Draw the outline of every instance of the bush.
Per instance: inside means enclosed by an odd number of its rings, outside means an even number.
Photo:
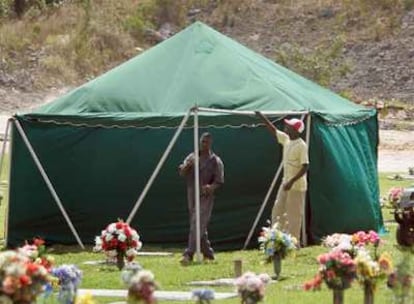
[[[324,86],[328,86],[333,78],[337,76],[344,76],[349,72],[350,68],[347,63],[337,64],[337,59],[342,55],[343,45],[343,38],[338,38],[333,41],[329,47],[322,45],[318,47],[313,51],[311,51],[294,46],[290,46],[286,49],[279,49],[276,53],[276,60],[279,64],[283,65]]]

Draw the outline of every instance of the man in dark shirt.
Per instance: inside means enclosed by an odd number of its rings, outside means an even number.
[[[213,207],[215,190],[223,184],[224,180],[224,168],[223,163],[219,157],[213,153],[211,149],[212,143],[212,136],[208,133],[203,133],[200,139],[199,170],[200,186],[200,222],[201,250],[205,259],[210,260],[214,260],[214,252],[208,239],[208,234],[207,229]],[[194,253],[196,249],[196,223],[195,200],[194,165],[194,153],[190,153],[179,167],[179,174],[187,179],[187,195],[190,223],[190,230],[188,240],[188,246],[184,252],[181,262],[182,265],[187,265],[192,261]]]

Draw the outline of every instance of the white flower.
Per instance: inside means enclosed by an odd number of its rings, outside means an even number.
[[[131,236],[132,240],[138,241],[140,238],[137,232],[135,231],[137,230],[131,229]]]
[[[119,241],[124,242],[127,238],[125,234],[123,233],[119,233],[118,238]]]
[[[105,241],[107,241],[107,242],[113,239],[113,235],[109,234],[105,236]]]
[[[104,253],[109,257],[116,257],[118,253],[117,252],[116,250],[109,250]]]
[[[128,249],[125,253],[127,257],[134,257],[139,253],[133,248],[129,248],[131,249]]]
[[[247,280],[246,284],[246,288],[247,290],[252,291],[258,290],[263,283],[260,279],[259,277],[255,276],[253,277],[249,277]]]
[[[102,242],[103,244],[102,239],[100,236],[96,236],[95,239],[95,244],[98,246],[102,246]]]
[[[142,270],[132,277],[130,283],[131,285],[136,284],[138,284],[146,282],[153,282],[154,280],[154,276],[152,272],[147,270]]]
[[[107,230],[109,233],[113,233],[117,231],[116,225],[117,224],[113,223],[109,225],[107,229]]]

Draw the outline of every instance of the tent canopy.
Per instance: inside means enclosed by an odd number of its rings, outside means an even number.
[[[201,22],[196,22],[171,38],[65,95],[52,103],[43,106],[34,111],[31,115],[43,115],[61,118],[76,116],[76,120],[95,118],[121,120],[135,120],[147,117],[171,117],[180,116],[196,104],[201,107],[240,110],[290,111],[309,111],[323,115],[324,119],[334,122],[353,121],[372,116],[373,111],[353,103],[279,65],[218,32]]]

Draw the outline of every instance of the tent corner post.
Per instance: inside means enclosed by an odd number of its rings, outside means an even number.
[[[197,262],[201,262],[201,242],[200,219],[200,191],[199,168],[199,134],[198,109],[196,105],[192,110],[194,118],[194,166],[195,164],[194,171],[194,175],[195,195],[196,227],[196,258]]]
[[[306,217],[307,219],[306,212],[306,198],[305,196],[303,204],[303,208],[302,215],[303,213],[302,220],[302,227],[301,232],[302,230],[302,240],[303,246],[306,246],[308,243],[306,227]],[[311,112],[308,112],[306,122],[306,142],[309,150],[310,145],[310,141],[311,121]]]
[[[3,143],[0,168],[0,172],[2,172],[3,166],[3,159],[5,152],[5,148],[7,144],[8,133],[9,135],[10,133],[9,155],[10,154],[8,178],[8,184],[7,195],[8,199],[7,204],[5,207],[4,231],[4,237],[6,249],[9,245],[8,238],[8,231],[9,213],[10,207],[9,209],[10,193],[10,187],[12,164],[11,158],[12,152],[12,147],[13,129],[9,127],[11,126],[14,120],[14,117],[10,117],[7,122],[4,138],[4,143]]]

